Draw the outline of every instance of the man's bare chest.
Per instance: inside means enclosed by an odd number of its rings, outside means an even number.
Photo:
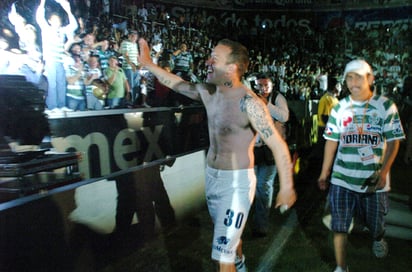
[[[212,130],[220,135],[228,135],[233,133],[237,133],[241,130],[243,130],[250,125],[249,124],[246,113],[241,111],[239,103],[215,103],[208,111],[210,125]]]

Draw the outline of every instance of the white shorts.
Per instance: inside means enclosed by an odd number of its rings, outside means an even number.
[[[256,186],[256,176],[253,168],[249,169],[233,170],[220,170],[206,167],[206,182],[205,186],[206,198],[209,212],[214,224],[214,232],[212,246],[212,252],[211,256],[213,260],[225,263],[234,263],[236,255],[236,250],[241,238],[254,197]]]

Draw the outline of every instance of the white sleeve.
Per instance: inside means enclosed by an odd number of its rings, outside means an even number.
[[[289,119],[289,111],[286,98],[281,94],[277,94],[274,105],[270,100],[267,106],[272,117],[277,120],[283,123],[287,122]]]

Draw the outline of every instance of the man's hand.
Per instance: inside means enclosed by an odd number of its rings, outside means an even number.
[[[296,193],[293,187],[292,188],[282,189],[279,192],[276,199],[276,203],[275,208],[281,207],[282,206],[286,206],[288,210],[289,209],[293,206],[296,201],[297,198]]]
[[[327,189],[329,184],[328,178],[326,177],[320,176],[318,179],[318,185],[320,189],[321,190],[323,191]]]
[[[55,0],[56,2],[60,4],[63,9],[67,12],[71,10],[70,2],[66,0]]]
[[[153,63],[153,62],[150,56],[150,49],[148,44],[147,41],[142,38],[140,38],[138,42],[139,44],[139,53],[138,60],[142,67],[144,67],[148,65],[152,65]]]
[[[129,64],[132,68],[133,72],[135,72],[140,69],[140,66],[137,65],[132,62],[129,63]]]
[[[378,177],[378,179],[376,187],[377,190],[383,189],[386,185],[387,181],[386,177],[388,176],[380,171]]]
[[[383,189],[385,187],[386,183],[386,175],[381,174],[381,173],[382,172],[378,171],[373,174],[373,175],[366,179],[363,185],[362,185],[361,189],[363,189],[367,188],[366,191],[367,192],[374,192],[377,190]]]

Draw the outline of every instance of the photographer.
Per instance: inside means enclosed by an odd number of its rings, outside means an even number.
[[[273,186],[277,171],[274,158],[271,151],[258,136],[256,140],[254,151],[255,157],[255,171],[257,178],[257,182],[254,205],[255,207],[255,213],[253,219],[253,235],[257,237],[263,237],[267,235],[268,229],[268,219],[273,198]],[[286,140],[286,135],[285,122],[287,122],[289,118],[289,111],[286,99],[280,92],[273,92],[273,83],[269,75],[265,74],[257,74],[255,81],[255,88],[259,97],[262,99],[267,106],[271,115],[274,120],[275,126],[278,130],[283,138]]]

